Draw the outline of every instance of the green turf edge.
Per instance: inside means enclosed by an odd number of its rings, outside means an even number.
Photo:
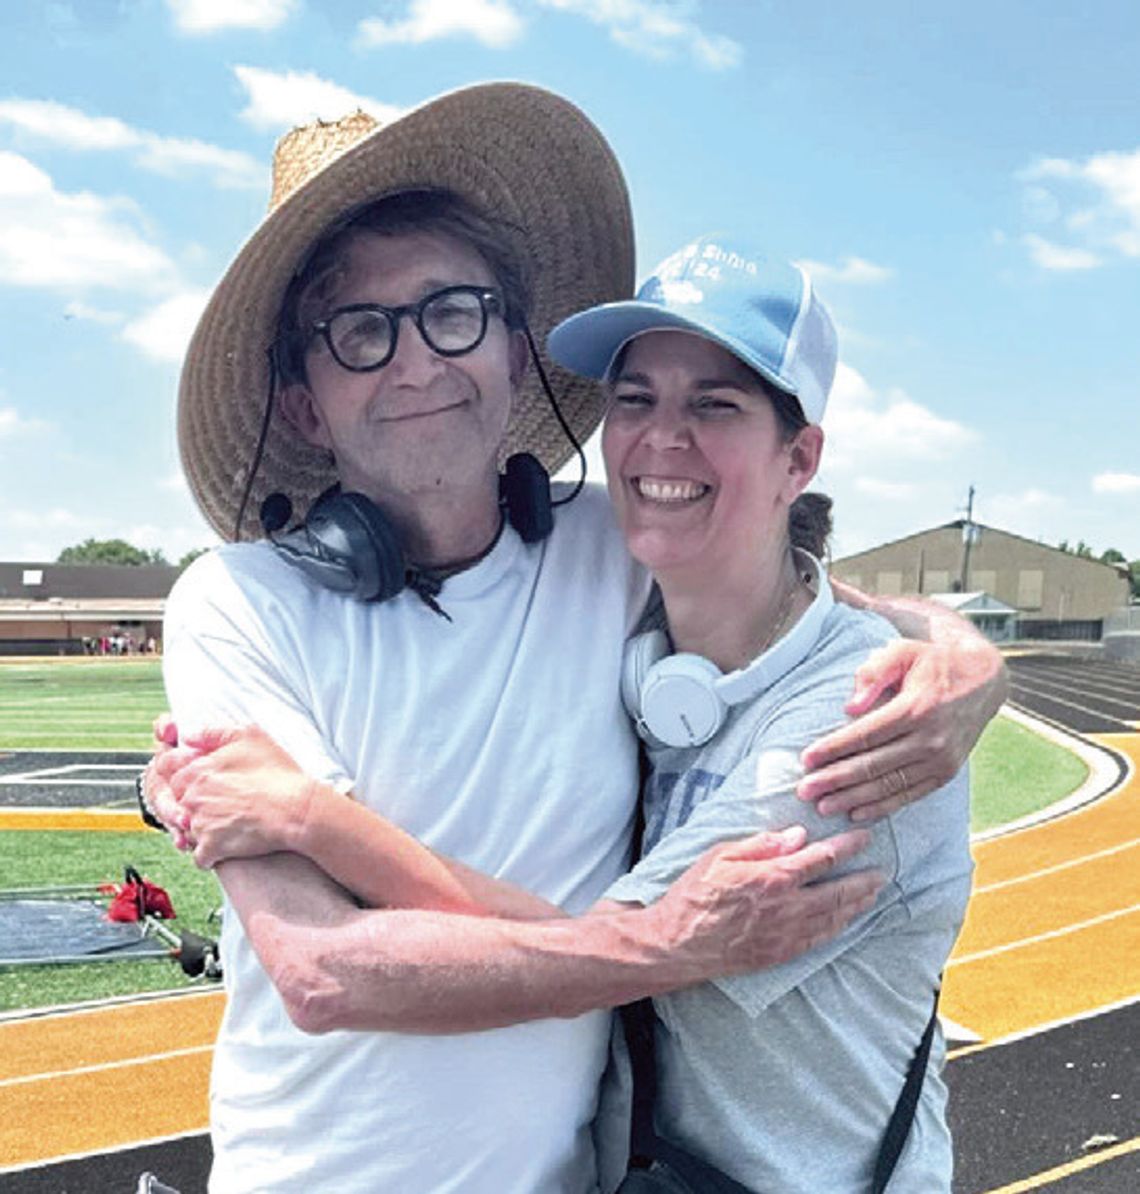
[[[1088,777],[1089,767],[1078,755],[1004,716],[998,716],[987,727],[971,756],[971,832],[976,833],[1008,823],[1045,808],[1075,791]]]

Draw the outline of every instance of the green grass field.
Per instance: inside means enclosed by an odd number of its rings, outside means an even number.
[[[1010,719],[998,717],[988,726],[971,757],[971,831],[978,832],[1012,821],[1045,807],[1074,791],[1088,776],[1088,767],[1077,755],[1043,738]]]
[[[53,663],[0,662],[0,749],[149,750],[151,745],[151,723],[166,706],[159,659],[125,657],[108,659],[70,659]]]
[[[152,719],[166,706],[158,660],[118,659],[0,663],[0,749],[150,750]],[[132,834],[0,831],[0,883],[4,888],[122,880],[123,864],[130,863],[170,892],[181,925],[213,937],[217,931],[206,919],[221,898],[213,874],[199,872],[187,858],[176,853],[164,836],[149,831]],[[989,726],[971,759],[972,800],[971,829],[976,832],[1016,819],[1067,795],[1083,782],[1088,769],[1080,759],[1003,717]],[[188,983],[176,965],[165,961],[139,961],[55,967],[39,966],[0,970],[0,1010],[55,1004],[145,990],[175,988]]]

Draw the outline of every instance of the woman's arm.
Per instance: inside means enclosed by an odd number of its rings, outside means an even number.
[[[807,774],[796,790],[801,799],[817,801],[824,816],[846,811],[855,822],[881,817],[942,787],[963,766],[982,732],[1008,696],[1008,675],[1000,652],[965,619],[939,604],[920,597],[870,597],[841,582],[831,580],[837,598],[854,607],[869,609],[890,621],[906,638],[877,650],[856,673],[854,690],[845,710],[855,721],[811,745],[801,757]]]

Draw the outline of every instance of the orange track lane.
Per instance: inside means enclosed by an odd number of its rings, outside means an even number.
[[[202,1129],[207,1123],[207,1088],[210,1059],[224,1001],[220,992],[57,1014],[0,1024],[0,1169]]]
[[[1090,807],[1051,822],[975,846],[975,891],[964,928],[946,972],[942,1008],[949,1018],[987,1041],[1092,1010],[1140,993],[1140,736],[1131,734],[1089,736],[1131,759],[1134,772],[1116,793]]]

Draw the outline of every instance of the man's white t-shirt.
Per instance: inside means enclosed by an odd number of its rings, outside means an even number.
[[[433,848],[577,912],[593,903],[624,869],[637,791],[636,749],[618,696],[622,645],[648,594],[648,577],[629,560],[603,492],[589,488],[555,514],[555,530],[545,542],[526,546],[509,526],[484,561],[447,581],[439,598],[450,623],[408,591],[383,604],[358,603],[318,587],[264,543],[224,547],[194,562],[169,596],[165,628],[165,674],[171,709],[183,730],[218,724],[258,724],[309,773],[337,784]],[[211,1127],[216,1157],[211,1191],[306,1191],[495,1194],[593,1190],[595,1181],[590,1129],[609,1038],[609,1012],[455,1036],[344,1032],[309,1037],[293,1027],[232,913],[225,918],[222,943],[228,998],[211,1081]]]

